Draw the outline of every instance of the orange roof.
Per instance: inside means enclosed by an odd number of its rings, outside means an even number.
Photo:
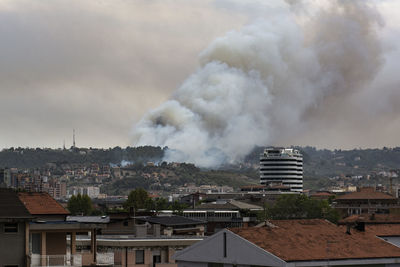
[[[352,223],[359,222],[364,222],[367,224],[400,224],[400,214],[361,214],[359,215],[352,215],[343,219],[338,223],[341,224]]]
[[[365,228],[367,232],[372,233],[377,236],[400,236],[400,224],[376,224],[372,225],[366,225]]]
[[[47,193],[41,192],[42,193],[32,192],[28,193],[24,192],[17,195],[21,201],[26,207],[30,214],[35,215],[67,215],[70,213],[65,209],[53,198]]]
[[[369,187],[365,188],[361,188],[360,191],[354,192],[339,196],[336,197],[336,200],[347,200],[366,199],[396,199],[396,198],[388,194],[381,192],[377,191],[376,192],[374,188]]]
[[[247,228],[235,228],[230,230],[236,234],[246,239],[254,244],[286,261],[336,260],[345,259],[356,259],[394,257],[400,257],[400,248],[392,245],[378,238],[373,234],[366,232],[360,232],[353,230],[351,235],[346,234],[346,228],[337,226],[327,221],[319,219],[311,220],[283,220],[271,221],[270,226]]]

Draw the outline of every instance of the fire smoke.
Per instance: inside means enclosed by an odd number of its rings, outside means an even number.
[[[339,0],[309,2],[305,1],[287,1],[276,15],[257,19],[252,23],[237,31],[232,31],[214,41],[200,54],[200,67],[175,92],[170,99],[159,107],[148,112],[134,128],[135,145],[151,145],[166,146],[170,148],[165,160],[170,161],[191,162],[204,167],[214,167],[224,163],[232,163],[241,159],[252,150],[255,145],[272,145],[291,138],[303,130],[309,117],[323,110],[325,104],[332,99],[343,98],[366,87],[375,77],[383,64],[383,55],[377,32],[382,24],[380,16],[373,7],[362,0],[343,1]]]

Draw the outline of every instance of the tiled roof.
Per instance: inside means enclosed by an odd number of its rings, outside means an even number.
[[[16,192],[12,190],[8,189],[0,189],[0,219],[25,219],[32,218],[31,214],[28,211],[21,201],[20,201]]]
[[[359,222],[364,222],[367,224],[400,224],[400,214],[361,214],[359,215],[352,215],[343,219],[338,223],[341,224],[352,223]]]
[[[367,187],[369,188],[361,188],[360,191],[350,193],[336,197],[336,200],[348,200],[367,199],[396,199],[396,198],[388,194],[381,192],[377,191],[376,192],[374,188]]]
[[[375,224],[373,225],[367,225],[365,226],[365,230],[366,232],[371,233],[377,236],[400,236],[400,224]]]
[[[346,234],[345,228],[337,226],[327,221],[318,219],[312,220],[293,220],[271,221],[269,226],[248,228],[238,228],[230,229],[231,231],[269,252],[286,261],[336,260],[345,259],[356,259],[395,257],[400,257],[400,248],[392,245],[367,232],[360,232],[353,230],[351,235]]]
[[[18,194],[19,198],[28,210],[30,214],[35,215],[67,215],[70,213],[65,209],[53,198],[47,193],[42,193],[30,192],[28,193],[24,192]]]

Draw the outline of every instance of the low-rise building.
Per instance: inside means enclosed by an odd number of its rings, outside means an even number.
[[[362,266],[366,265],[373,266],[397,266],[400,261],[400,248],[389,243],[371,233],[354,230],[349,234],[345,228],[337,226],[325,220],[315,219],[311,220],[285,220],[271,221],[260,227],[225,229],[206,239],[184,250],[177,253],[174,257],[179,267],[208,267],[241,266],[245,267],[256,266],[291,266]]]
[[[76,221],[67,221],[66,217],[69,213],[56,201],[47,193],[19,193],[12,190],[1,189],[0,194],[0,249],[0,263],[3,266],[33,267],[50,266],[72,266],[77,267],[97,264],[96,243],[96,238],[97,230],[105,225],[84,223]],[[77,253],[76,248],[76,234],[81,232],[86,233],[90,232],[90,252],[86,253]]]
[[[337,196],[332,206],[339,211],[343,217],[346,217],[355,214],[360,214],[365,213],[369,214],[376,213],[388,213],[400,210],[400,207],[398,203],[398,199],[386,193],[381,192],[377,191],[372,187],[367,187],[361,188],[358,191],[342,195]]]

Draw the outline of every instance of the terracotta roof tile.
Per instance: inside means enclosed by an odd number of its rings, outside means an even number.
[[[400,248],[392,245],[376,237],[374,234],[366,232],[360,232],[353,230],[351,235],[346,234],[346,229],[343,227],[339,227],[325,220],[313,219],[315,220],[292,220],[270,221],[275,227],[267,226],[256,228],[234,228],[229,230],[235,233],[267,251],[286,261],[292,261],[331,260],[362,258],[400,257]]]
[[[376,192],[374,188],[368,188],[370,187],[366,188],[361,188],[360,191],[354,192],[339,196],[336,197],[336,200],[343,200],[368,199],[396,199],[396,198],[388,194],[381,192],[377,191]]]
[[[27,193],[23,192],[18,194],[18,196],[21,201],[32,215],[67,215],[70,213],[65,209],[53,198],[47,193]]]
[[[366,232],[372,233],[377,236],[400,236],[400,224],[376,224],[372,225],[367,225],[365,226]]]
[[[352,223],[359,222],[364,222],[367,224],[400,224],[400,214],[361,214],[359,215],[352,215],[343,219],[338,223],[341,224]]]

